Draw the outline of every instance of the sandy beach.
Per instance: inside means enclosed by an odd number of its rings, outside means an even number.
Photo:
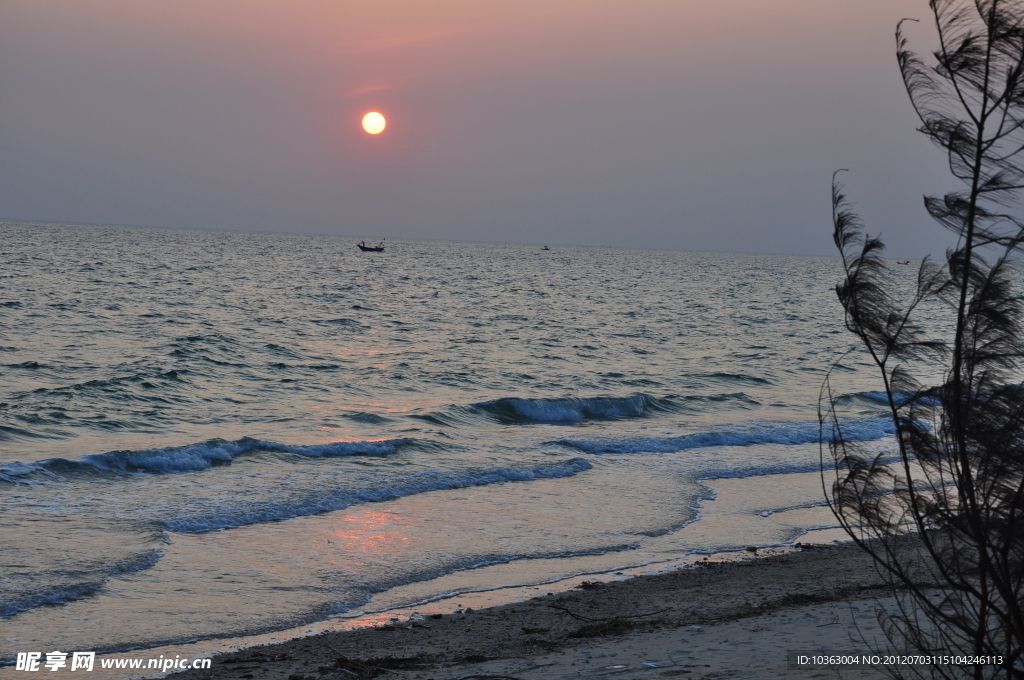
[[[531,679],[613,676],[625,678],[645,677],[728,678],[837,677],[834,670],[793,668],[789,658],[794,654],[826,651],[869,653],[872,639],[882,640],[874,617],[877,606],[886,602],[887,594],[867,557],[853,545],[803,546],[793,551],[736,561],[708,560],[674,572],[610,582],[593,577],[564,592],[550,592],[529,601],[438,615],[428,604],[405,618],[392,618],[387,624],[319,635],[215,656],[210,669],[170,675],[176,680],[221,679],[406,678],[410,680]],[[882,677],[874,669],[843,669],[842,677]]]

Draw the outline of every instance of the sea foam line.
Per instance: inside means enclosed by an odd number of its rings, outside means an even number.
[[[641,437],[584,439],[562,438],[547,443],[572,448],[592,454],[667,453],[695,449],[725,446],[747,446],[765,444],[798,445],[820,442],[822,434],[818,421],[799,421],[782,423],[754,423],[742,428],[715,430],[672,437]],[[842,435],[848,441],[868,441],[881,439],[896,432],[891,418],[867,418],[841,421]],[[824,430],[825,441],[830,441],[835,435],[829,427]]]
[[[320,445],[292,445],[246,437],[235,441],[216,439],[190,445],[142,450],[124,450],[84,456],[76,459],[52,458],[31,463],[13,462],[0,467],[0,480],[13,482],[34,472],[52,476],[59,472],[86,472],[90,471],[168,473],[203,470],[217,464],[228,464],[237,456],[259,450],[286,453],[309,457],[354,456],[384,456],[396,453],[400,447],[416,444],[417,440],[410,438],[378,440],[334,442]]]
[[[348,489],[332,489],[285,502],[259,502],[233,507],[229,504],[220,505],[205,515],[159,520],[161,526],[170,531],[186,533],[198,533],[332,512],[358,504],[389,501],[416,494],[442,490],[449,490],[509,482],[523,482],[544,479],[569,477],[590,469],[592,464],[581,458],[574,458],[560,463],[529,468],[502,467],[487,469],[473,469],[454,472],[434,471],[424,472],[402,481],[378,488]]]
[[[912,391],[895,391],[891,394],[897,407],[902,407],[909,404],[932,407],[941,405],[941,401],[935,394],[925,391],[916,392]],[[884,406],[889,407],[889,393],[882,391],[866,391],[843,395],[837,399],[837,403],[845,403],[862,399]]]
[[[145,552],[135,557],[110,566],[103,573],[97,574],[94,580],[65,585],[48,587],[39,592],[14,595],[0,593],[0,618],[4,618],[45,605],[54,605],[85,598],[100,590],[110,578],[122,574],[146,570],[154,566],[163,555],[163,550],[154,549]]]

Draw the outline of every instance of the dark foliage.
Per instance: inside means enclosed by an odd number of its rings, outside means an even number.
[[[833,177],[834,239],[842,255],[846,278],[836,287],[848,329],[858,337],[880,371],[896,433],[898,460],[844,440],[831,383],[824,383],[822,412],[823,484],[833,512],[847,533],[873,557],[877,568],[897,594],[898,610],[881,616],[892,649],[928,654],[967,654],[1002,658],[1002,665],[934,665],[924,672],[937,677],[1024,677],[1024,391],[1020,383],[1024,343],[1019,249],[1024,241],[1024,223],[1013,213],[1024,178],[1024,8],[1019,0],[931,0],[930,5],[939,44],[928,63],[909,49],[902,21],[896,32],[898,62],[910,99],[922,123],[920,130],[947,154],[950,171],[965,185],[961,191],[925,199],[925,208],[938,223],[957,235],[957,246],[947,252],[944,265],[923,261],[911,292],[897,295],[897,280],[883,256],[883,242],[865,234]],[[938,305],[948,313],[948,329],[935,329]]]

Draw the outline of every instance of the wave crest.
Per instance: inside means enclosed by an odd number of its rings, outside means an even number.
[[[162,527],[170,531],[188,533],[198,533],[332,512],[363,503],[390,501],[415,494],[444,490],[449,490],[509,482],[524,482],[544,479],[569,477],[592,468],[589,462],[581,458],[575,458],[550,465],[525,468],[502,467],[487,469],[473,469],[454,472],[430,471],[395,481],[384,487],[349,490],[333,489],[304,497],[275,502],[261,502],[232,507],[218,507],[216,514],[179,518],[161,521]]]
[[[675,403],[668,398],[659,399],[646,394],[637,394],[629,397],[603,397],[581,398],[543,399],[505,398],[474,404],[470,408],[505,423],[548,422],[562,423],[589,420],[606,420],[645,417],[653,412],[675,410]]]
[[[163,550],[153,549],[112,565],[102,572],[93,574],[93,580],[85,580],[74,583],[50,586],[38,592],[0,592],[0,619],[10,617],[20,612],[27,611],[45,605],[56,605],[88,597],[102,588],[114,576],[148,569],[154,566],[163,555]]]
[[[798,445],[819,442],[822,434],[818,421],[805,421],[784,423],[756,423],[744,428],[716,430],[673,437],[650,437],[606,438],[589,440],[562,438],[548,443],[568,447],[592,454],[665,453],[721,446],[747,446],[765,444]],[[881,439],[896,432],[891,418],[870,418],[841,421],[842,435],[848,441],[868,441]],[[827,441],[835,437],[830,428],[824,432]]]
[[[190,445],[143,450],[125,450],[84,456],[77,459],[53,458],[31,463],[13,462],[0,468],[0,480],[9,481],[35,473],[51,476],[58,473],[119,472],[171,473],[195,471],[230,462],[237,456],[259,450],[292,454],[309,457],[352,456],[384,456],[396,453],[401,447],[416,444],[417,440],[410,438],[335,442],[318,445],[292,445],[246,437],[235,441],[216,439]]]
[[[841,405],[860,404],[889,407],[889,395],[883,391],[866,391],[842,395],[836,399],[836,403]],[[919,406],[940,406],[941,402],[932,392],[895,391],[893,395],[893,400],[898,407],[902,407],[911,404]]]

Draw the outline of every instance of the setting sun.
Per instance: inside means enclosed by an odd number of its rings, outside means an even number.
[[[381,133],[385,129],[386,121],[384,117],[380,112],[373,111],[366,114],[362,120],[362,128],[368,133],[374,135]]]

